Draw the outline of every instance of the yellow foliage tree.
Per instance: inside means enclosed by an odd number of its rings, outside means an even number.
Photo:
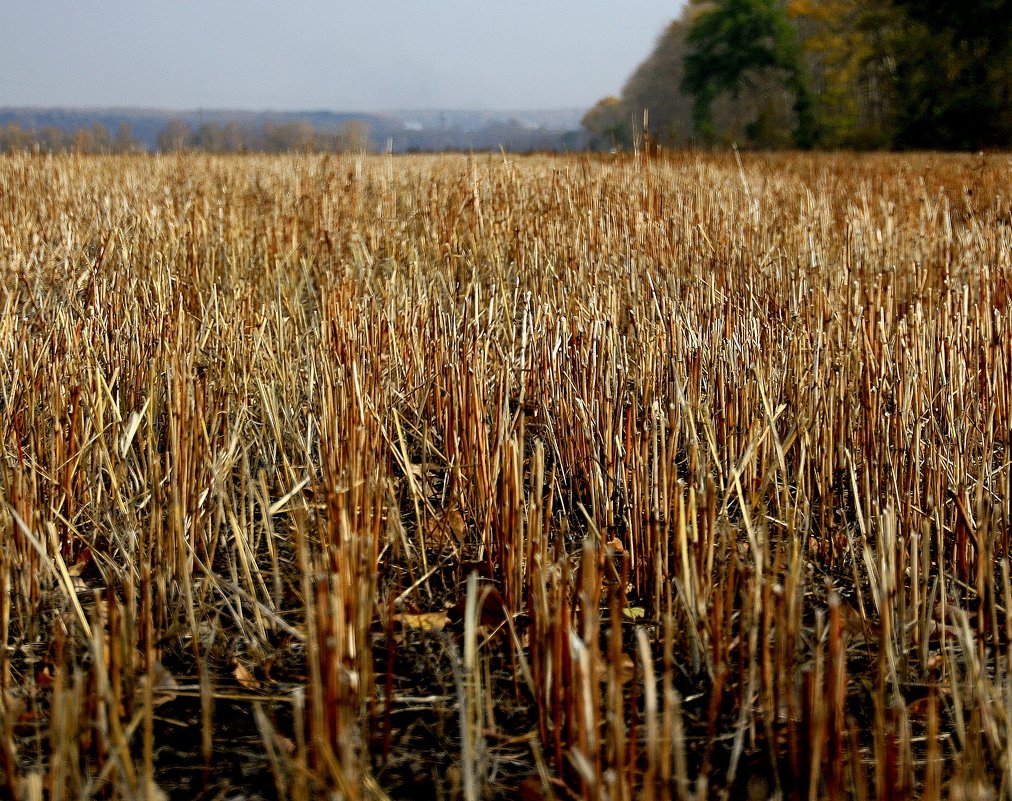
[[[887,141],[886,89],[887,83],[884,38],[892,19],[887,5],[869,0],[788,0],[786,9],[798,29],[813,90],[824,146],[882,145]]]

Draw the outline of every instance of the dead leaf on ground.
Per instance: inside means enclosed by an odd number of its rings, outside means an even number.
[[[439,540],[453,540],[459,547],[464,545],[467,533],[467,525],[460,511],[455,509],[440,513],[426,521],[425,528],[427,536]]]
[[[437,493],[432,481],[435,479],[436,475],[432,470],[424,471],[422,465],[413,463],[408,465],[408,471],[411,475],[414,481],[414,485],[422,496],[429,497],[434,497]]]
[[[437,612],[413,613],[399,613],[394,615],[394,620],[406,628],[427,631],[435,631],[442,630],[450,620],[444,610]]]
[[[249,669],[245,667],[242,663],[237,661],[233,670],[233,674],[240,685],[247,689],[260,689],[262,683],[257,680]]]
[[[623,615],[627,620],[635,621],[645,618],[645,608],[640,606],[629,606],[622,609]]]
[[[90,549],[84,548],[73,564],[68,567],[68,574],[72,577],[80,577],[91,562],[91,554]]]

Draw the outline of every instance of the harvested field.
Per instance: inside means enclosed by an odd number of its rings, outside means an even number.
[[[0,157],[0,797],[23,799],[481,799],[954,798],[1012,797],[1012,284],[1012,160],[1004,155],[682,155],[656,160],[528,157]]]

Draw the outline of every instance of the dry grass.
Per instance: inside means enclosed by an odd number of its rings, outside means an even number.
[[[0,795],[18,799],[137,798],[601,798],[1012,798],[1012,632],[1009,537],[1012,526],[1012,165],[1007,157],[824,156],[680,157],[659,161],[479,157],[0,158],[0,585]]]

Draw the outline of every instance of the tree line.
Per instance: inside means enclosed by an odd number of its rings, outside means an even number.
[[[1012,146],[1012,0],[690,0],[680,17],[670,24],[652,51],[628,79],[619,97],[603,98],[582,120],[596,148],[627,148],[644,141],[669,146],[740,144],[756,147],[893,148],[974,149]]]
[[[107,127],[99,123],[79,127],[69,131],[56,126],[47,126],[36,129],[23,127],[19,123],[13,122],[5,125],[0,125],[0,153],[20,151],[34,151],[48,153],[77,152],[95,154],[129,153],[142,151],[144,145],[132,135],[131,127],[125,123],[119,126],[114,134]]]
[[[193,150],[216,153],[265,152],[319,152],[326,151],[357,152],[370,150],[370,133],[367,123],[353,120],[344,124],[335,132],[319,131],[308,121],[268,122],[260,126],[245,126],[236,122],[216,123],[210,122],[194,127],[181,118],[168,121],[157,135],[156,150],[167,153]],[[69,130],[54,126],[28,129],[14,122],[0,126],[0,152],[29,151],[48,153],[76,152],[90,154],[117,154],[142,152],[146,149],[143,143],[132,135],[131,125],[123,122],[114,133],[99,122]]]

